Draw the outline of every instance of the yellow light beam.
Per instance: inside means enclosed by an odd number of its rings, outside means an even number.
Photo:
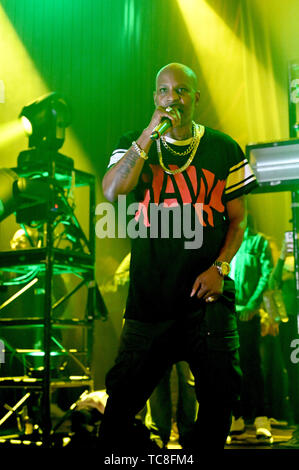
[[[273,139],[274,134],[278,139],[283,137],[280,117],[281,113],[280,106],[285,92],[276,81],[273,71],[273,60],[270,41],[271,38],[266,36],[266,44],[262,43],[252,23],[256,2],[246,2],[240,5],[238,12],[241,31],[240,38],[205,0],[176,0],[184,20],[197,56],[201,72],[220,120],[214,125],[231,133],[243,144],[253,141],[264,141]],[[244,31],[244,25],[249,28],[250,43],[245,44]],[[257,47],[262,50],[264,61],[260,61],[257,57],[256,52]],[[207,108],[205,116],[209,118],[209,112]]]
[[[4,147],[8,145],[12,142],[19,138],[24,136],[24,127],[21,119],[17,119],[8,123],[0,124],[0,148]]]
[[[239,39],[235,36],[227,25],[207,3],[203,0],[177,0],[177,4],[180,10],[185,23],[196,54],[201,73],[210,98],[219,118],[219,122],[213,124],[220,128],[232,129],[235,125],[238,127],[240,123],[240,116],[236,117],[232,111],[235,103],[242,96],[244,84],[240,78],[242,75],[242,60],[239,60],[242,53],[242,45]],[[210,115],[209,105],[203,112],[203,119],[209,119]]]
[[[28,147],[28,139],[20,122],[17,118],[23,106],[52,91],[62,91],[60,90],[50,90],[46,82],[40,74],[36,66],[6,14],[2,6],[0,4],[0,41],[1,61],[0,80],[5,90],[5,101],[0,103],[0,136],[1,158],[2,162],[5,162],[5,166],[14,166],[19,152],[22,151]],[[95,172],[89,157],[85,152],[79,141],[70,127],[67,131],[67,137],[62,151],[75,159],[75,167],[91,173]]]

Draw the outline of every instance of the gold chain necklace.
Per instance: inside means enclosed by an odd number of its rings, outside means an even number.
[[[196,124],[195,125],[195,139],[194,137],[195,142],[194,147],[192,153],[186,162],[183,166],[174,170],[172,170],[166,167],[163,162],[160,141],[160,139],[157,139],[156,143],[157,147],[157,151],[160,165],[164,171],[168,174],[170,174],[174,175],[182,172],[187,169],[193,160],[197,151],[198,147],[198,146],[203,135],[205,130],[204,126]]]
[[[184,156],[190,153],[193,149],[196,143],[195,132],[196,124],[193,120],[192,123],[192,140],[187,149],[183,152],[178,152],[168,145],[166,141],[165,136],[162,136],[161,139],[163,146],[169,151],[173,154],[177,156]]]

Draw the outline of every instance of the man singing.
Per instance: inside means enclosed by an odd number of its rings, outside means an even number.
[[[110,201],[116,201],[119,195],[130,195],[139,205],[134,217],[142,236],[132,238],[129,291],[119,352],[114,365],[105,378],[109,397],[100,431],[101,445],[116,449],[126,448],[135,414],[141,410],[168,368],[177,361],[187,361],[194,376],[199,409],[198,418],[186,449],[197,452],[223,449],[230,428],[232,405],[240,391],[240,375],[238,350],[239,345],[234,304],[234,283],[229,277],[230,262],[240,246],[246,224],[246,213],[244,195],[256,186],[256,179],[238,144],[225,134],[194,122],[194,114],[200,98],[195,72],[183,64],[172,63],[163,67],[157,74],[154,95],[155,109],[150,121],[141,133],[131,132],[122,137],[117,148],[112,154],[103,182],[104,195]],[[201,231],[201,243],[190,243],[190,219],[195,239]],[[160,122],[171,124],[162,136],[159,132]],[[165,232],[165,219],[170,224],[169,230]]]

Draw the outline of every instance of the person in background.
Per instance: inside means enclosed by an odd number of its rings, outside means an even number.
[[[174,368],[169,368],[147,402],[145,421],[146,426],[151,432],[151,439],[158,443],[159,447],[167,447],[171,434],[172,428],[173,406],[172,402],[171,375]],[[185,444],[188,440],[193,431],[194,424],[196,420],[198,406],[197,405],[193,376],[187,363],[183,361],[175,363],[175,369],[177,376],[177,389],[178,397],[175,416],[178,435],[178,442],[184,448]]]
[[[257,438],[273,442],[271,426],[265,404],[264,381],[260,351],[261,325],[259,310],[263,300],[263,294],[268,286],[269,279],[273,266],[271,250],[268,241],[264,235],[255,231],[253,217],[248,213],[247,225],[242,243],[231,264],[231,277],[235,280],[236,298],[236,309],[238,316],[238,326],[240,342],[240,363],[243,376],[242,383],[242,390],[240,398],[235,404],[233,412],[233,419],[230,431],[231,436],[245,432],[245,419],[254,421]]]
[[[287,315],[287,321],[280,322],[279,329],[279,338],[284,366],[287,372],[288,384],[288,394],[291,414],[290,419],[290,424],[299,425],[299,364],[293,360],[292,351],[292,343],[299,339],[299,328],[296,298],[295,269],[294,254],[292,236],[292,232],[287,232],[288,239],[283,239],[279,258],[270,276],[269,287],[272,289],[280,289]]]

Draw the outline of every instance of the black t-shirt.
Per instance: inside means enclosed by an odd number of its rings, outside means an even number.
[[[197,276],[209,267],[216,259],[224,241],[229,223],[226,208],[226,202],[249,192],[257,185],[255,177],[239,145],[231,138],[225,134],[206,127],[194,158],[189,166],[183,172],[176,174],[169,174],[161,167],[155,142],[151,147],[137,185],[127,202],[135,201],[129,212],[132,218],[127,227],[131,243],[130,283],[125,316],[139,321],[154,322],[177,318],[197,310],[199,299],[190,297],[193,284]],[[182,167],[191,155],[175,155],[161,144],[162,159],[164,167],[173,170]],[[136,132],[124,135],[111,157],[109,167],[119,161],[140,133]],[[190,141],[175,141],[166,137],[168,146],[182,153],[188,148]]]

